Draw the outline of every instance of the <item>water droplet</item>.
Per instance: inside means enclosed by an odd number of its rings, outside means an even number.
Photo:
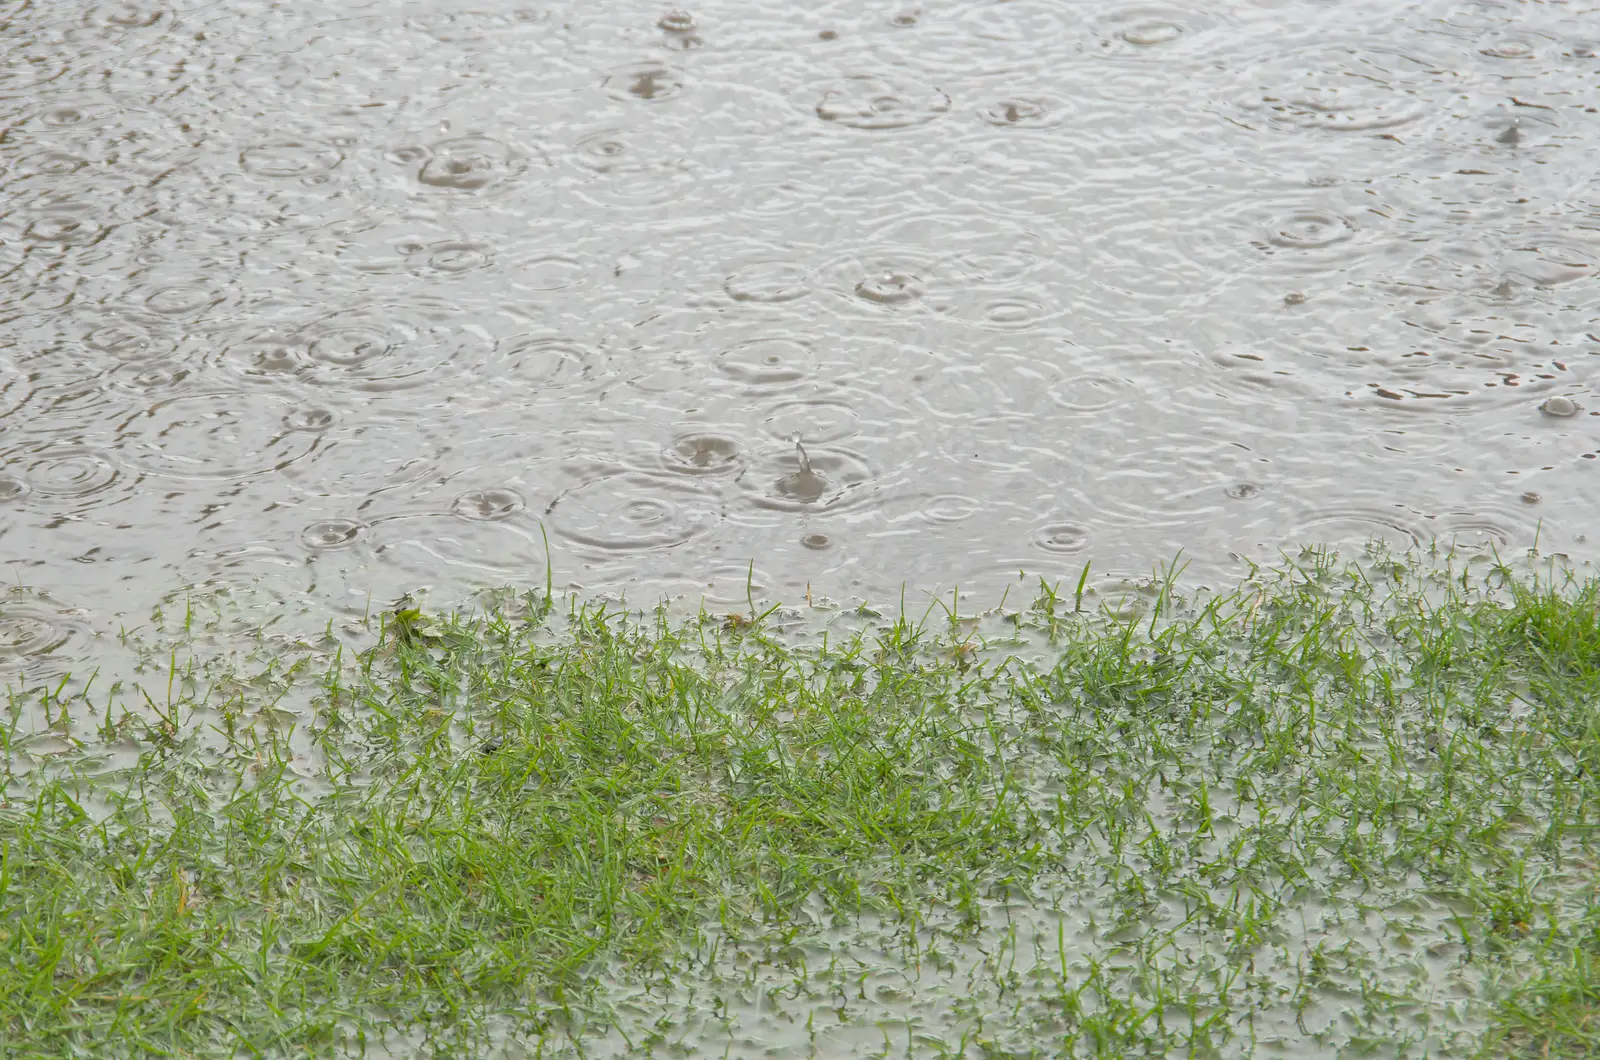
[[[1247,482],[1242,482],[1227,487],[1224,491],[1228,497],[1238,500],[1250,500],[1262,494],[1263,488],[1258,484]]]

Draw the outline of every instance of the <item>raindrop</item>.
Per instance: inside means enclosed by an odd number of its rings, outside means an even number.
[[[301,536],[302,541],[308,549],[315,552],[336,550],[351,546],[363,535],[366,529],[365,525],[355,521],[344,519],[334,519],[316,522],[304,530]]]

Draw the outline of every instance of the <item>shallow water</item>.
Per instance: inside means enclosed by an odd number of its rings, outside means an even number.
[[[0,22],[0,183],[0,558],[14,590],[0,600],[0,669],[56,671],[91,658],[118,615],[188,584],[245,585],[354,612],[424,584],[451,599],[478,585],[543,581],[547,534],[560,585],[740,601],[746,594],[872,596],[959,585],[997,594],[1022,570],[1053,577],[1140,572],[1182,549],[1205,572],[1305,542],[1456,540],[1587,554],[1600,437],[1600,9],[1593,4],[1232,2],[1182,5],[1010,0],[934,3],[447,3],[62,3],[12,4]]]

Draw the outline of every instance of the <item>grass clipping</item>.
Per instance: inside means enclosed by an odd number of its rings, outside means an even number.
[[[261,641],[248,681],[238,661],[172,663],[135,709],[39,689],[12,692],[0,826],[0,1050],[9,1056],[376,1054],[716,1054],[996,1056],[1249,1055],[1591,1055],[1600,1045],[1600,931],[1595,845],[1600,806],[1600,586],[1480,565],[1382,559],[1351,567],[1314,552],[1225,594],[1183,598],[1157,580],[1109,608],[1045,588],[1027,609],[963,618],[944,607],[920,621],[816,610],[685,621],[589,606],[553,612],[547,595],[473,616],[388,612],[371,647]]]

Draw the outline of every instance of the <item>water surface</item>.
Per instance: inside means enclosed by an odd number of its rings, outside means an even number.
[[[544,581],[547,534],[559,583],[593,591],[743,600],[746,592],[880,597],[959,584],[996,597],[1018,574],[1137,573],[1183,549],[1202,572],[1305,543],[1430,542],[1582,551],[1599,510],[1600,11],[1583,3],[1083,3],[1070,0],[632,3],[105,3],[14,3],[0,22],[0,183],[0,554],[6,580],[0,668],[62,667],[93,655],[92,633],[181,585],[250,585],[353,612],[423,585],[452,599],[479,585]]]

